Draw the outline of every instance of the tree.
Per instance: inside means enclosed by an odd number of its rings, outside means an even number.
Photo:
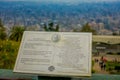
[[[75,28],[74,27],[73,32],[81,32],[81,29],[79,28]]]
[[[7,36],[6,31],[5,33],[5,29],[2,23],[2,20],[0,18],[0,40],[5,40]]]
[[[96,31],[90,28],[92,27],[87,23],[82,27],[81,32],[92,32],[95,36],[96,32]]]
[[[56,25],[55,26],[53,22],[51,22],[47,25],[48,24],[44,24],[44,30],[47,31],[53,31],[58,32],[59,30],[59,25],[58,24]]]
[[[25,29],[24,27],[18,26],[14,26],[11,31],[11,34],[9,38],[10,40],[21,41],[23,33]]]

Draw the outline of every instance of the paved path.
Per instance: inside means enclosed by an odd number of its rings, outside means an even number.
[[[93,69],[94,69],[96,73],[107,74],[108,74],[110,73],[104,70],[101,70],[100,65],[99,67],[99,63],[94,63],[94,65]]]
[[[101,70],[100,65],[99,67],[99,62],[94,62],[93,70],[95,70],[95,73],[108,74],[110,73],[104,70]],[[93,57],[93,60],[96,59],[100,60],[101,57],[99,56],[97,57]]]

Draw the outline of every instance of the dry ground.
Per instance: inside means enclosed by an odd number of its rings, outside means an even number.
[[[104,70],[101,70],[100,66],[99,65],[99,61],[98,63],[94,63],[93,69],[94,69],[96,73],[107,74],[108,74],[110,73]],[[114,61],[116,59],[118,61],[120,61],[120,55],[104,55],[104,56],[107,60],[108,61]],[[93,58],[93,60],[97,59],[100,60],[101,56],[93,56],[92,60]]]

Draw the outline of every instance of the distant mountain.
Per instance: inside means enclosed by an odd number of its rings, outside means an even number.
[[[0,18],[3,20],[4,24],[8,26],[8,27],[11,25],[17,25],[32,26],[37,25],[35,24],[41,25],[41,23],[44,23],[50,21],[57,21],[57,23],[59,23],[61,27],[68,29],[70,29],[80,27],[86,23],[87,22],[92,23],[90,22],[102,23],[104,24],[106,29],[113,30],[113,27],[118,28],[120,27],[120,1],[110,2],[114,0],[109,1],[105,0],[107,2],[102,2],[80,3],[75,4],[57,3],[42,2],[24,1],[0,1]]]

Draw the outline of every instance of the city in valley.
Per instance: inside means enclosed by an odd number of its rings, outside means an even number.
[[[39,0],[34,1],[30,0],[32,1],[23,0],[25,1],[18,0],[14,1],[14,0],[9,1],[5,0],[3,1],[1,0],[0,3],[0,18],[1,18],[3,22],[5,27],[7,27],[8,31],[9,31],[10,28],[14,26],[24,26],[28,28],[28,30],[30,29],[39,30],[43,30],[43,24],[49,23],[51,21],[55,23],[55,24],[59,24],[60,28],[60,31],[73,31],[73,29],[81,29],[83,25],[87,24],[88,22],[91,27],[91,28],[97,31],[97,34],[102,35],[109,35],[116,34],[116,35],[120,34],[120,4],[119,6],[120,1],[116,1],[109,0],[111,1],[102,0],[100,1],[98,0],[98,2],[93,0],[91,1],[78,1],[76,0],[76,2],[72,0],[69,0],[72,2],[66,1],[67,2],[61,1],[63,0],[57,2],[48,0],[44,1],[43,0],[39,1]]]

